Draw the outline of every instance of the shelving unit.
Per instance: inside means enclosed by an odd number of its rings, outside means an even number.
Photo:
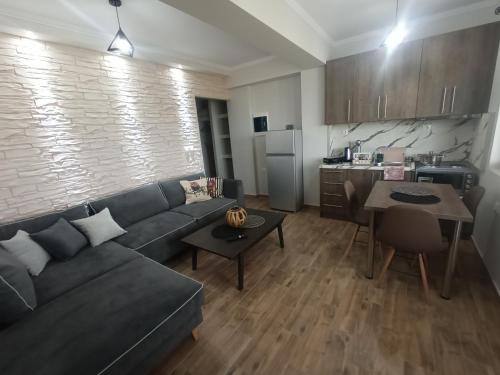
[[[198,113],[198,118],[200,129],[200,135],[202,144],[205,172],[207,176],[221,176],[227,178],[234,178],[231,141],[230,136],[229,121],[226,101],[212,99],[196,98]]]

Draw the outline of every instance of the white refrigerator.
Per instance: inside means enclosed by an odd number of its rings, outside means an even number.
[[[280,130],[266,132],[266,156],[268,188],[269,200],[271,208],[285,211],[299,211],[303,205],[303,179],[302,144],[302,130]]]

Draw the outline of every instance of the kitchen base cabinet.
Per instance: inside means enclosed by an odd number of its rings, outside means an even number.
[[[364,204],[374,184],[379,180],[383,180],[384,172],[380,170],[346,169],[334,169],[322,168],[320,171],[320,216],[330,218],[345,220],[349,220],[348,204],[344,188],[344,182],[349,179],[353,184],[356,190],[361,207]],[[405,181],[414,181],[414,172],[410,171],[405,171]]]

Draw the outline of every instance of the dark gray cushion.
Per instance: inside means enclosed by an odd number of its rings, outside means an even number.
[[[145,246],[152,242],[162,239],[176,239],[185,234],[194,227],[195,223],[194,219],[188,216],[178,213],[168,211],[150,217],[132,225],[126,228],[127,233],[113,240],[133,250],[139,251]]]
[[[65,211],[57,212],[52,213],[34,218],[26,219],[0,226],[0,240],[6,240],[14,237],[18,230],[22,230],[31,233],[37,232],[45,229],[55,223],[58,219],[62,217],[69,221],[78,219],[88,217],[88,211],[86,205],[79,205],[81,206],[76,206]]]
[[[104,274],[109,271],[130,261],[138,258],[142,258],[142,255],[115,242],[110,241],[95,247],[87,247],[83,249],[75,256],[64,262],[58,261],[53,261],[49,263],[44,271],[37,277],[32,278],[36,293],[39,306],[44,304],[79,286]]]
[[[95,201],[89,204],[95,214],[107,207],[110,211],[113,218],[120,226],[124,228],[146,218],[165,211],[169,209],[169,204],[160,189],[157,183],[153,183],[133,190],[128,191],[106,198]]]
[[[184,214],[193,217],[199,224],[203,225],[225,214],[228,209],[233,206],[237,205],[237,201],[235,199],[223,198],[215,198],[210,200],[202,202],[198,202],[187,205],[182,205],[175,208],[171,211]]]
[[[5,250],[0,249],[0,323],[7,324],[11,323],[20,319],[26,312],[33,311],[37,303],[33,284],[25,266],[23,265]],[[7,348],[2,344],[3,351]]]
[[[10,349],[0,351],[0,374],[74,375],[85,374],[146,374],[154,364],[142,362],[143,358],[161,345],[163,350],[168,347],[165,341],[177,342],[186,336],[201,320],[201,304],[203,300],[202,285],[146,258],[140,258],[127,263],[77,288],[46,305],[38,307],[36,313],[0,332],[1,347]],[[139,368],[138,361],[145,367]]]
[[[39,232],[31,234],[30,237],[43,247],[50,255],[57,259],[63,260],[71,257],[88,244],[87,238],[67,221],[63,218],[60,218],[56,223],[45,229]]]
[[[196,173],[198,174],[189,175],[174,179],[163,180],[159,182],[159,185],[169,203],[171,208],[174,208],[185,203],[185,192],[179,182],[181,180],[186,180],[190,181],[198,179],[205,175],[202,173]]]

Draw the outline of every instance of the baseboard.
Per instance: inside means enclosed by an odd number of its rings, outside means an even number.
[[[491,280],[496,290],[498,295],[500,296],[500,286],[499,286],[491,275],[489,270],[484,260],[484,256],[483,253],[478,245],[478,244],[473,234],[470,238],[477,252],[480,256],[486,269]]]

